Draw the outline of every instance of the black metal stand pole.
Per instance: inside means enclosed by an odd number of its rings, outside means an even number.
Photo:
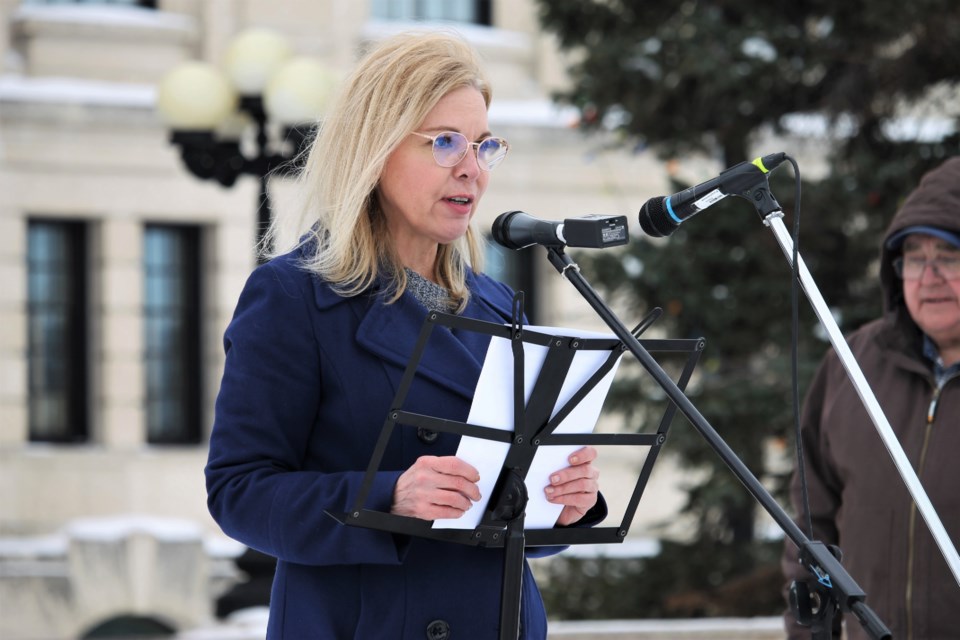
[[[495,489],[490,509],[497,519],[504,521],[506,525],[503,543],[504,551],[500,613],[499,640],[518,640],[520,632],[520,619],[522,595],[522,580],[525,563],[525,510],[529,499],[522,469],[515,468],[503,469],[500,481]]]
[[[660,386],[671,400],[705,439],[748,490],[801,551],[801,558],[820,579],[820,583],[845,611],[852,611],[875,640],[883,640],[891,637],[890,632],[871,609],[863,602],[865,594],[837,560],[822,543],[811,542],[763,486],[629,330],[622,323],[581,275],[578,267],[563,251],[562,247],[546,247],[549,261],[581,294],[588,303]]]
[[[258,221],[256,241],[256,255],[259,264],[265,262],[265,253],[270,249],[266,245],[265,240],[266,234],[270,226],[272,218],[270,195],[269,196],[268,184],[269,180],[267,175],[260,175],[260,189],[258,205]]]
[[[522,511],[517,517],[507,523],[504,560],[504,573],[501,597],[500,640],[515,640],[519,639],[523,567],[525,555],[524,513]]]
[[[258,176],[260,184],[257,217],[256,251],[258,262],[263,262],[263,255],[267,248],[264,243],[265,237],[271,223],[272,215],[268,186],[269,174],[271,169],[270,156],[268,148],[267,119],[262,100],[247,100],[246,105],[248,113],[253,117],[256,127],[256,134],[257,156],[249,165],[248,170]]]

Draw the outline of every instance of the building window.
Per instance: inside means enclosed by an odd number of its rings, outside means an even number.
[[[157,0],[24,0],[24,5],[107,5],[130,6],[152,9],[157,9]]]
[[[196,226],[148,225],[145,230],[144,265],[145,284],[144,293],[146,396],[147,439],[152,444],[196,444],[201,440],[200,311],[200,230]]]
[[[88,437],[88,341],[86,228],[84,223],[47,220],[29,220],[27,234],[28,414],[29,440],[40,442],[83,442]]]
[[[373,0],[371,7],[371,15],[375,18],[387,20],[407,20],[450,21],[486,25],[492,25],[491,0]]]
[[[488,238],[485,260],[485,273],[491,277],[508,285],[516,291],[524,291],[524,311],[530,324],[537,324],[538,315],[537,311],[538,299],[534,256],[540,254],[531,249],[518,251],[507,249],[496,243],[492,238]]]

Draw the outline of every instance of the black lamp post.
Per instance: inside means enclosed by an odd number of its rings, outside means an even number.
[[[256,176],[260,183],[256,236],[257,246],[262,246],[272,216],[268,186],[269,176],[290,174],[295,169],[291,161],[304,151],[311,130],[321,115],[332,84],[332,77],[319,62],[309,58],[292,56],[292,51],[282,37],[270,31],[254,29],[239,34],[232,40],[225,54],[225,73],[208,63],[188,62],[170,71],[161,82],[158,93],[158,108],[171,130],[171,142],[179,148],[184,164],[194,176],[230,187],[243,175]],[[253,153],[244,154],[243,137],[252,133]]]

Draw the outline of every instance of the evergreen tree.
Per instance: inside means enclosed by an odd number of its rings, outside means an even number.
[[[952,0],[862,0],[840,3],[811,0],[782,3],[741,1],[539,0],[541,21],[571,55],[572,88],[556,97],[581,109],[584,130],[615,130],[623,143],[651,149],[666,160],[704,152],[725,168],[746,159],[759,135],[787,132],[786,126],[801,120],[824,123],[823,150],[830,164],[826,177],[814,182],[804,176],[799,249],[843,331],[848,332],[881,312],[876,260],[883,231],[903,198],[927,170],[958,152],[958,82],[960,78],[960,12]],[[793,415],[790,364],[790,269],[777,243],[748,202],[730,197],[661,242],[634,241],[622,252],[594,252],[578,257],[592,283],[609,298],[627,301],[626,317],[638,317],[655,305],[667,311],[658,325],[671,337],[705,337],[706,348],[690,398],[756,476],[768,479],[763,455],[772,438],[792,443]],[[749,558],[754,536],[755,502],[698,434],[680,418],[672,429],[664,452],[676,452],[685,465],[702,473],[690,487],[686,509],[698,517],[700,541]],[[805,297],[801,294],[800,378],[802,390],[828,346]],[[638,373],[619,382],[612,398],[630,420],[643,416],[645,403],[637,400]],[[771,187],[793,226],[794,179],[785,164],[771,177]],[[920,121],[945,127],[933,133],[915,126]],[[733,572],[749,569],[748,563],[724,563]]]

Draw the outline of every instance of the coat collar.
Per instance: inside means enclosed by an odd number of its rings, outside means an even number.
[[[347,299],[337,294],[325,284],[315,286],[316,303],[320,309],[328,309],[340,303],[349,303],[360,319],[355,338],[360,346],[384,361],[404,369],[409,363],[428,311],[407,291],[394,304],[384,304],[375,291]],[[418,373],[432,382],[470,399],[473,395],[489,342],[489,336],[469,331],[455,330],[439,325],[434,327],[419,365]],[[484,276],[478,277],[470,272],[467,281],[472,295],[463,316],[496,323],[507,322],[510,316],[510,299],[504,287]]]

